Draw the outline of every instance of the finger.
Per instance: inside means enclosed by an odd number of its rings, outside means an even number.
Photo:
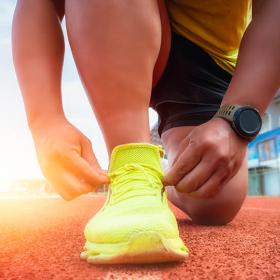
[[[215,165],[210,163],[207,158],[205,158],[201,160],[199,164],[182,178],[175,187],[177,191],[187,193],[192,192],[200,188],[211,176],[215,171]]]
[[[174,164],[178,159],[181,154],[182,154],[189,144],[190,143],[190,139],[187,137],[183,139],[179,144],[176,156],[173,160],[172,163],[173,161],[173,166]]]
[[[51,184],[54,188],[64,199],[68,201],[73,199],[82,194],[84,194],[93,191],[93,190],[92,186],[83,180],[80,179],[75,176],[64,170],[62,170],[56,177],[51,180]]]
[[[201,160],[201,151],[195,148],[191,145],[189,145],[179,157],[172,167],[168,170],[165,176],[164,175],[163,183],[165,186],[170,185],[176,186],[183,177],[194,168],[198,165]]]
[[[91,185],[92,185],[92,188],[95,188],[103,184],[108,184],[109,182],[109,177],[104,173],[103,173],[95,167],[93,167],[83,158],[77,153],[73,153],[69,159],[68,160],[68,166],[71,171],[78,177],[82,179]]]
[[[96,158],[92,148],[92,144],[91,144],[90,140],[85,139],[82,144],[81,156],[94,168],[98,170],[101,170],[101,168]]]
[[[206,198],[211,198],[217,195],[221,190],[230,177],[229,175],[230,175],[229,171],[224,169],[218,169],[199,189],[191,193],[189,193],[189,195],[197,197]]]

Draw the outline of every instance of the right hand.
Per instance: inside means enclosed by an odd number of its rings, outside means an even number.
[[[93,152],[90,140],[64,118],[54,119],[41,125],[32,131],[33,136],[35,143],[38,158],[41,169],[48,181],[59,194],[66,200],[71,200],[80,195],[93,191],[99,186],[109,183],[109,179],[105,172],[102,171]]]

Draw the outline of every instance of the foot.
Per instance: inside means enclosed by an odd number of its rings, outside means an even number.
[[[109,264],[116,263],[147,263],[177,261],[183,260],[188,254],[188,250],[179,236],[178,226],[174,215],[168,206],[167,195],[162,184],[163,172],[160,164],[161,150],[160,146],[142,143],[131,143],[115,147],[112,153],[109,171],[111,182],[106,202],[102,208],[87,224],[85,230],[86,243],[81,257],[91,263]]]

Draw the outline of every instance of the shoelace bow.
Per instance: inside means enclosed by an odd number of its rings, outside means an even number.
[[[161,179],[163,175],[158,170],[150,166],[143,164],[126,164],[120,168],[115,171],[108,173],[111,180],[111,203],[114,204],[120,201],[137,196],[141,196],[150,195],[156,196],[160,194],[163,187]]]

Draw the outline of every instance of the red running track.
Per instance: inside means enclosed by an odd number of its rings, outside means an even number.
[[[190,257],[183,263],[176,264],[96,266],[90,265],[78,258],[84,243],[83,230],[85,224],[90,218],[101,206],[104,201],[104,197],[83,197],[71,202],[65,202],[60,199],[48,198],[5,198],[0,197],[0,279],[24,279],[29,280],[57,279],[61,280],[80,279],[180,279],[280,279],[280,198],[268,198],[264,197],[248,198],[238,216],[229,225],[216,227],[192,225],[183,213],[174,208],[179,222],[181,236],[190,249]]]

